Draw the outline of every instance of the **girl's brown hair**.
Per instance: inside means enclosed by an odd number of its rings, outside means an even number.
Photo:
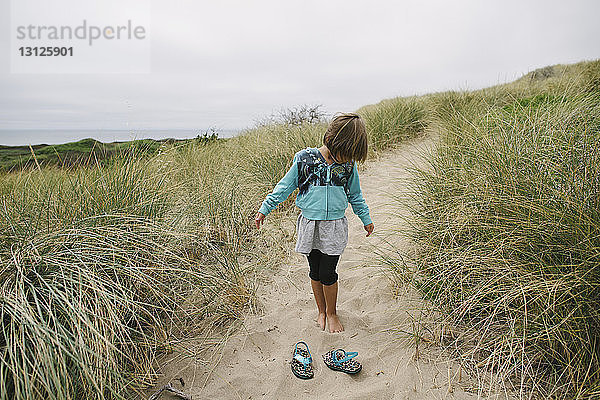
[[[335,117],[328,126],[323,138],[323,142],[336,159],[354,160],[363,162],[366,160],[368,147],[366,128],[362,119],[358,114],[352,113],[343,113]]]

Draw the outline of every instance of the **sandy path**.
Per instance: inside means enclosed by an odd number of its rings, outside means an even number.
[[[405,293],[394,299],[390,282],[381,269],[367,266],[373,263],[374,253],[391,241],[401,248],[410,245],[401,238],[385,231],[401,224],[401,218],[393,213],[390,195],[401,196],[406,192],[402,181],[409,178],[407,167],[420,162],[416,156],[419,148],[432,145],[434,138],[429,136],[423,139],[417,139],[382,154],[379,159],[369,161],[360,175],[362,189],[375,224],[375,233],[366,239],[361,222],[349,206],[346,214],[349,221],[349,243],[338,265],[339,282],[338,313],[346,331],[340,334],[331,334],[320,330],[315,321],[317,313],[308,277],[308,265],[305,256],[294,252],[283,269],[274,278],[273,283],[260,289],[258,297],[263,309],[261,315],[248,315],[239,333],[230,338],[223,350],[221,360],[211,372],[197,367],[179,371],[171,376],[184,376],[188,383],[184,390],[195,399],[284,399],[291,398],[314,399],[318,398],[337,399],[475,399],[479,396],[464,391],[469,385],[462,374],[462,383],[458,382],[457,366],[444,359],[428,360],[423,354],[415,360],[415,346],[411,341],[399,339],[399,334],[393,329],[410,327],[415,319],[415,297]],[[359,353],[358,359],[363,365],[363,370],[356,377],[328,370],[320,355],[333,348],[342,348]],[[314,360],[315,378],[307,381],[300,380],[291,373],[289,363],[294,343],[304,339],[309,345]]]

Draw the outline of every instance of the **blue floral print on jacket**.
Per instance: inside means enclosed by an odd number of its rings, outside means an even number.
[[[308,147],[295,154],[293,164],[289,170],[263,202],[259,211],[265,215],[269,213],[279,204],[289,197],[295,188],[300,188],[295,203],[301,210],[304,217],[314,220],[330,220],[343,218],[349,201],[355,214],[360,218],[364,225],[372,223],[368,207],[362,195],[356,163],[352,162],[328,164],[318,149]]]

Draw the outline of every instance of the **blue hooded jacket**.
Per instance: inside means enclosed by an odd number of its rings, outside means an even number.
[[[308,147],[295,154],[292,166],[286,174],[277,184],[271,193],[267,195],[258,211],[266,216],[279,204],[288,198],[295,189],[300,188],[295,203],[301,210],[304,217],[313,220],[332,220],[344,217],[349,201],[352,206],[353,212],[360,218],[364,226],[372,223],[368,207],[362,195],[356,162],[336,163],[329,165],[318,149]]]

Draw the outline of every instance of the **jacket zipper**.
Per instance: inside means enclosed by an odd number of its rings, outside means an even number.
[[[327,166],[326,183],[326,221],[328,218],[328,189],[330,178],[330,165]]]

